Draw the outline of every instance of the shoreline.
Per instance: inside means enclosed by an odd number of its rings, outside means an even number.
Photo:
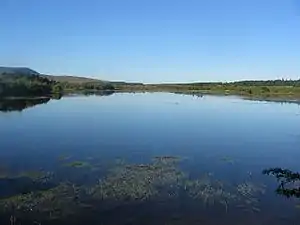
[[[207,95],[224,97],[229,96],[234,96],[246,100],[261,101],[280,102],[293,103],[300,104],[300,96],[296,95],[286,94],[279,94],[253,95],[240,93],[228,92],[211,91],[203,90],[180,90],[176,89],[162,90],[140,89],[134,89],[126,90],[118,89],[116,90],[94,90],[72,91],[68,91],[61,94],[62,97],[66,97],[74,95],[87,95],[85,96],[96,94],[101,94],[106,95],[122,93],[169,93],[174,94],[193,95],[197,95],[202,96]],[[0,101],[3,100],[27,100],[50,99],[58,99],[53,94],[48,96],[10,96],[0,97]]]

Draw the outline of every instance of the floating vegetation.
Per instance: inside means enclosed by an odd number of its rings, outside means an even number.
[[[252,182],[247,181],[238,185],[237,186],[237,191],[240,196],[242,202],[243,203],[237,206],[240,208],[242,208],[247,211],[251,210],[254,212],[260,212],[260,210],[257,206],[259,203],[258,196],[264,194],[265,192],[265,188],[267,188],[263,185],[257,184],[255,184]]]
[[[68,167],[77,168],[82,168],[91,167],[91,164],[87,163],[89,162],[79,161],[75,161],[68,163],[64,164],[64,166]]]
[[[5,212],[11,213],[12,212],[17,213],[21,215],[24,213],[28,215],[30,214],[34,214],[34,216],[41,216],[45,217],[49,219],[54,219],[60,217],[66,216],[72,214],[78,206],[79,202],[77,200],[79,199],[80,191],[75,185],[70,184],[66,183],[62,183],[56,187],[45,191],[41,191],[33,192],[26,194],[18,195],[5,199],[0,200],[0,211]]]
[[[66,161],[72,158],[72,156],[68,155],[60,155],[58,158],[59,161]]]
[[[118,200],[130,200],[137,201],[135,200],[143,201],[160,195],[175,196],[179,186],[183,179],[184,175],[174,164],[175,162],[173,157],[156,157],[152,164],[131,164],[127,165],[119,164],[119,166],[110,172],[106,178],[99,181],[99,184],[91,190],[92,195],[103,200],[107,199]]]
[[[258,194],[264,194],[265,192],[265,188],[267,188],[263,185],[257,185],[252,182],[247,181],[247,182],[242,183],[237,186],[237,191],[242,195],[247,197],[251,197]]]
[[[16,176],[16,177],[20,177],[19,178],[23,177],[25,178],[29,178],[34,181],[37,182],[45,183],[49,181],[53,178],[54,174],[53,172],[37,171],[23,171]]]
[[[6,197],[14,195],[29,193],[33,191],[49,189],[49,188],[54,186],[54,173],[50,172],[38,171],[23,171],[19,172],[15,171],[13,172],[7,172],[6,175],[1,178],[1,187],[2,189],[0,193],[0,198],[2,197]]]
[[[212,175],[208,174],[196,180],[187,180],[185,184],[185,189],[190,197],[197,200],[201,200],[206,207],[218,205],[223,205],[227,213],[229,205],[249,211],[255,212],[259,212],[258,204],[259,202],[257,196],[265,193],[265,186],[261,185],[257,185],[251,182],[247,182],[240,184],[234,189],[232,185],[227,185],[219,180],[214,179]]]
[[[23,171],[20,172],[16,171],[9,171],[8,169],[2,170],[0,168],[0,178],[3,179],[9,179],[24,178],[28,178],[34,181],[43,180],[49,180],[53,175],[53,173],[47,172],[41,170]]]
[[[181,157],[173,156],[155,156],[153,159],[154,162],[157,163],[171,164],[175,164],[180,162],[182,159]]]
[[[185,185],[185,190],[187,191],[188,195],[194,199],[201,200],[205,206],[214,206],[215,204],[219,204],[224,206],[226,211],[228,210],[228,205],[232,202],[237,200],[237,196],[233,193],[231,193],[225,190],[225,188],[224,184],[220,181],[212,178],[212,176],[206,175],[201,178],[196,180],[188,180]]]
[[[210,173],[205,174],[197,179],[191,179],[180,169],[179,162],[183,159],[175,156],[156,156],[148,163],[128,163],[122,159],[117,160],[111,164],[107,162],[105,164],[90,160],[93,162],[77,161],[69,162],[63,165],[67,167],[76,168],[87,168],[89,169],[75,170],[60,168],[55,173],[40,171],[32,171],[22,172],[13,176],[18,177],[11,182],[6,182],[6,185],[11,185],[12,189],[16,188],[16,192],[2,194],[5,198],[0,201],[0,214],[11,215],[17,219],[23,216],[27,218],[32,218],[32,221],[39,221],[63,219],[71,215],[82,212],[86,207],[90,212],[90,207],[97,206],[92,210],[98,210],[101,212],[120,206],[141,203],[151,199],[152,203],[161,202],[165,200],[177,200],[182,198],[189,200],[193,199],[201,204],[206,208],[218,206],[223,208],[226,212],[233,207],[239,207],[245,210],[253,212],[259,212],[259,202],[257,196],[265,193],[265,187],[248,181],[235,186],[225,183],[217,179]]]
[[[236,163],[236,160],[228,156],[225,156],[221,158],[221,161],[228,163],[228,164],[232,164],[232,165]]]

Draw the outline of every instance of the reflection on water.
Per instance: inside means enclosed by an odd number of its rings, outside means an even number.
[[[13,113],[8,118],[5,114],[0,115],[0,224],[17,225],[31,225],[35,224],[62,225],[109,224],[113,225],[134,224],[198,224],[219,225],[223,224],[240,225],[267,224],[284,225],[297,224],[300,218],[298,196],[293,194],[298,186],[297,173],[288,170],[276,169],[265,170],[264,173],[274,176],[279,180],[281,189],[277,192],[289,197],[288,199],[275,194],[277,185],[272,178],[261,173],[262,169],[279,166],[299,171],[299,143],[295,135],[299,130],[299,117],[295,116],[299,106],[294,104],[260,103],[253,104],[235,97],[193,96],[166,94],[118,94],[112,95],[105,93],[109,97],[89,96],[79,96],[65,97],[58,101],[46,101],[49,103],[22,112],[20,116]]]
[[[49,103],[50,99],[54,99],[58,100],[62,98],[62,95],[54,95],[50,97],[52,98],[45,97],[37,98],[0,98],[0,111],[4,112],[17,111],[21,111],[27,108],[36,106],[36,105]],[[299,101],[293,100],[268,99],[250,98],[243,98],[245,99],[253,101],[271,102],[275,102],[283,104],[299,104]],[[86,96],[109,96],[115,94],[115,91],[84,91],[82,94]],[[195,92],[188,93],[186,92],[174,92],[174,94],[185,95],[190,95],[194,97],[204,98],[203,94]],[[70,94],[66,96],[72,96]],[[77,96],[79,95],[75,95],[73,96]]]
[[[5,112],[18,111],[22,111],[27,108],[36,106],[37,105],[41,104],[45,104],[49,102],[50,100],[50,98],[33,98],[29,99],[0,99],[0,111]]]
[[[300,198],[300,173],[291,171],[291,170],[279,168],[270,168],[272,169],[267,169],[263,171],[263,174],[274,176],[277,180],[279,184],[276,190],[276,192],[280,195],[287,196],[285,197],[289,198],[293,197]]]
[[[243,99],[248,100],[263,102],[271,102],[285,104],[295,104],[300,105],[300,100],[298,99],[292,99],[288,100],[277,98],[272,97],[268,98],[264,97],[266,98],[256,97],[243,97]]]
[[[100,96],[109,96],[115,93],[115,91],[111,90],[105,90],[103,91],[84,91],[84,92],[83,94],[87,96],[91,95]]]

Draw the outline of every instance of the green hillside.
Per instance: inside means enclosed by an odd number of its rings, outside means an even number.
[[[63,83],[65,82],[77,84],[86,83],[97,83],[95,82],[107,83],[107,81],[104,81],[96,79],[83,77],[71,76],[63,76],[45,75],[41,75],[44,77],[54,81]]]
[[[39,75],[39,73],[29,68],[23,67],[0,67],[0,75],[5,74],[9,74],[14,75],[14,74],[31,75]]]

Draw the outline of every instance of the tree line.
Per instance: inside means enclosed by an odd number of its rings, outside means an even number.
[[[67,91],[96,90],[94,91],[101,90],[112,90],[115,88],[109,83],[99,82],[77,83],[60,82],[54,81],[42,76],[36,75],[29,75],[10,73],[2,73],[0,76],[0,97],[13,96],[48,96],[54,94],[61,94]]]
[[[0,76],[0,96],[41,96],[50,95],[54,93],[74,92],[95,91],[112,91],[116,90],[125,91],[167,91],[172,92],[177,91],[188,92],[193,91],[226,94],[232,94],[258,96],[273,95],[282,96],[291,95],[295,96],[296,95],[300,97],[300,80],[273,80],[261,81],[257,80],[249,81],[223,82],[204,82],[180,84],[181,83],[167,84],[147,84],[137,83],[115,82],[94,81],[82,82],[73,82],[52,80],[44,76],[36,75],[35,74],[27,75],[15,73],[2,73]]]
[[[40,76],[36,75],[29,75],[13,74],[9,74],[5,73],[0,75],[0,96],[42,96],[50,94],[52,92],[52,88],[56,85],[55,82],[49,80]]]

